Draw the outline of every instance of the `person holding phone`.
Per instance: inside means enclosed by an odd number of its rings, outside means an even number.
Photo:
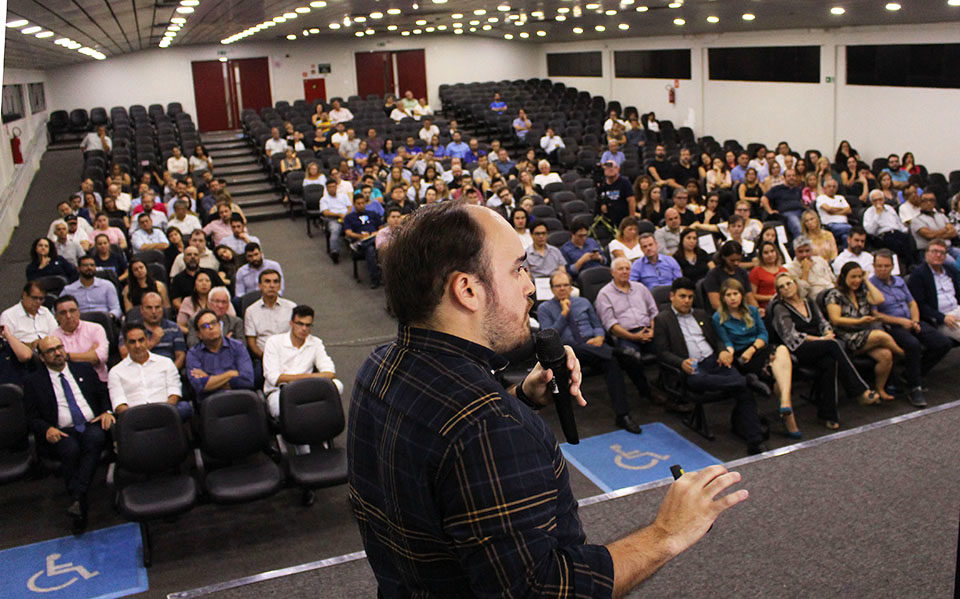
[[[606,259],[598,242],[594,239],[588,236],[588,227],[581,221],[577,221],[570,227],[571,237],[561,248],[561,252],[566,260],[568,273],[574,278],[583,270],[588,268],[602,266],[606,263]]]

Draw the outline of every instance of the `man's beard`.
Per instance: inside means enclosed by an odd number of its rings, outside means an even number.
[[[489,285],[483,284],[490,300],[488,300],[482,324],[483,335],[491,349],[499,354],[510,353],[520,348],[531,344],[532,339],[529,326],[522,326],[517,323],[508,322],[501,305],[498,297]]]

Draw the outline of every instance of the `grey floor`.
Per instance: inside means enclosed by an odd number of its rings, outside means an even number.
[[[291,489],[258,503],[229,507],[202,505],[172,523],[159,523],[153,527],[155,555],[147,596],[158,596],[361,550],[361,545],[349,508],[344,487],[323,491],[312,509],[299,506],[299,493]],[[883,429],[871,452],[853,448],[823,463],[782,456],[752,467],[757,489],[772,489],[753,498],[752,504],[771,511],[763,525],[741,524],[751,534],[736,539],[739,560],[729,550],[718,550],[731,572],[751,572],[741,580],[745,596],[765,594],[756,591],[757,580],[791,580],[777,592],[798,597],[823,588],[829,594],[850,582],[851,573],[841,556],[850,551],[873,553],[873,544],[859,547],[840,517],[830,516],[828,529],[847,530],[841,536],[846,545],[834,564],[809,581],[783,577],[798,564],[818,560],[825,550],[808,543],[803,551],[791,552],[785,563],[767,564],[770,544],[790,545],[796,535],[812,535],[825,513],[848,516],[845,506],[832,506],[832,498],[865,489],[858,480],[867,475],[885,492],[880,481],[887,470],[886,446],[898,447],[899,429]],[[263,240],[266,256],[279,260],[286,271],[286,297],[313,305],[319,314],[314,332],[323,339],[345,384],[344,405],[349,401],[353,375],[372,348],[394,336],[396,323],[385,313],[383,295],[353,281],[348,260],[334,266],[324,253],[322,237],[307,238],[303,220],[279,220],[256,223],[252,231]],[[21,214],[21,224],[0,260],[0,306],[9,306],[19,299],[30,242],[44,232],[55,215],[55,203],[74,189],[82,165],[78,151],[47,152]],[[67,529],[62,481],[48,477],[0,486],[4,517],[0,521],[0,550],[63,535]],[[944,459],[927,464],[918,457],[912,459],[916,467],[886,480],[890,492],[915,493],[913,502],[891,504],[884,510],[927,512],[932,502],[949,501],[956,507],[957,489],[935,489],[934,474],[952,468],[944,479],[956,484],[956,455],[945,459],[956,447],[956,424],[942,412],[916,421],[927,425],[929,445]],[[710,406],[707,412],[718,438],[708,442],[685,428],[676,417],[638,397],[628,384],[638,422],[662,421],[724,462],[744,456],[744,445],[729,433],[729,408],[723,405]],[[576,413],[582,437],[612,431],[614,418],[604,397],[602,377],[590,377],[585,384],[585,394],[592,404]],[[840,406],[844,429],[915,411],[904,400],[876,407],[861,407],[846,401]],[[954,352],[930,375],[931,406],[955,400],[960,382],[957,366],[960,353]],[[123,522],[112,510],[109,490],[99,483],[91,495],[91,527],[100,528]],[[624,519],[614,516],[598,517],[596,527],[585,509],[586,530],[599,542],[624,532]],[[828,433],[817,423],[813,407],[797,401],[799,423],[808,440]],[[625,501],[631,514],[627,522],[641,523],[652,513],[657,499]],[[600,492],[587,478],[572,469],[572,485],[577,498],[592,496]],[[936,527],[956,533],[956,511],[949,518],[929,511]],[[310,591],[305,587],[284,596],[326,596],[326,582]],[[794,488],[817,490],[812,502],[794,501]],[[892,571],[901,571],[905,556],[899,550],[889,555]],[[347,566],[342,581],[369,580],[362,568],[352,574]],[[789,444],[774,424],[771,449]],[[761,412],[774,420],[775,402],[762,403]],[[559,427],[551,410],[543,412],[559,438]],[[917,535],[915,553],[926,554],[923,537]],[[759,571],[745,566],[756,559],[766,564]],[[734,595],[718,588],[710,594],[726,596]],[[835,471],[849,471],[851,476],[837,478]],[[788,509],[773,508],[788,499]],[[914,478],[925,483],[913,490]],[[767,478],[782,471],[790,476]],[[671,593],[658,587],[655,595]],[[863,492],[856,501],[869,500]]]

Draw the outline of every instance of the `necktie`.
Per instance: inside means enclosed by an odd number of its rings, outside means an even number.
[[[62,372],[59,376],[75,428],[79,433],[83,433],[86,427],[86,419],[81,410],[77,402],[71,387]]]

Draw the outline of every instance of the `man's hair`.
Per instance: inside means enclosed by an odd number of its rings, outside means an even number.
[[[212,309],[208,308],[204,308],[197,313],[193,320],[193,325],[194,329],[199,331],[199,320],[205,315],[213,315],[219,322],[219,319],[216,314]]]
[[[106,234],[102,233],[95,235],[95,243],[97,243],[101,237],[106,238],[108,241],[109,243],[109,238]]]
[[[88,255],[84,255],[78,258],[78,266],[86,260],[88,260],[92,262],[95,262],[93,256]]]
[[[46,290],[37,280],[33,280],[27,282],[22,289],[22,293],[30,294],[32,289],[37,289],[46,295]]]
[[[451,274],[458,272],[476,275],[486,285],[490,280],[483,228],[462,202],[443,202],[425,206],[412,213],[395,234],[383,255],[384,282],[388,306],[402,324],[426,323],[432,317],[444,294],[447,282]]]
[[[738,224],[745,224],[745,220],[742,216],[737,214],[730,215],[728,222],[728,226]]]
[[[224,293],[228,302],[230,299],[230,293],[228,288],[221,285],[219,286],[212,287],[208,293],[208,300],[213,298],[211,297],[216,293]]]
[[[531,233],[535,231],[538,227],[542,227],[546,228],[549,233],[549,228],[546,223],[542,222],[544,221],[540,221],[538,222],[534,222],[530,227],[530,229]]]
[[[126,340],[129,332],[135,330],[141,330],[146,336],[146,329],[142,323],[136,322],[126,322],[122,328],[122,339]]]
[[[691,291],[695,291],[695,285],[692,280],[686,277],[679,277],[672,282],[671,287],[671,292],[675,292],[681,289],[683,289]]]
[[[890,249],[886,248],[882,248],[874,251],[874,262],[876,262],[877,258],[883,257],[892,261],[893,261],[893,253]]]
[[[793,249],[795,250],[806,245],[812,245],[812,244],[809,238],[803,235],[800,235],[793,239]]]
[[[644,239],[651,238],[656,239],[654,234],[650,232],[643,232],[645,233],[641,233],[638,237],[638,242]]]
[[[79,303],[76,298],[72,295],[68,294],[64,294],[57,298],[54,304],[54,312],[56,312],[60,305],[64,303],[72,302],[79,307]]]
[[[390,216],[392,213],[396,212],[402,214],[402,210],[398,207],[394,205],[393,205],[386,209],[385,214],[385,218]]]
[[[303,304],[299,304],[294,307],[292,311],[291,317],[291,321],[297,317],[305,318],[307,317],[314,318],[315,314],[314,310],[311,306]]]
[[[929,250],[930,247],[935,245],[942,248],[946,249],[948,247],[945,241],[942,239],[937,238],[930,241],[927,249]]]
[[[138,217],[138,221],[142,220],[145,217],[152,220],[152,219],[151,215],[145,212],[141,212]]]
[[[257,250],[261,250],[260,245],[256,242],[250,242],[248,243],[247,243],[244,249],[244,253],[248,253]]]
[[[900,159],[899,155],[895,153],[892,153],[887,156],[888,162],[890,158],[897,158],[898,160]]]
[[[584,229],[589,231],[589,227],[582,220],[578,220],[574,219],[571,223],[568,228],[569,232],[573,234],[577,233],[579,230]]]
[[[867,236],[867,232],[862,226],[858,225],[853,225],[848,233],[848,237],[855,234],[859,234]]]
[[[282,281],[282,275],[275,269],[266,269],[260,273],[258,277],[258,283],[261,283],[265,275],[274,274]]]

